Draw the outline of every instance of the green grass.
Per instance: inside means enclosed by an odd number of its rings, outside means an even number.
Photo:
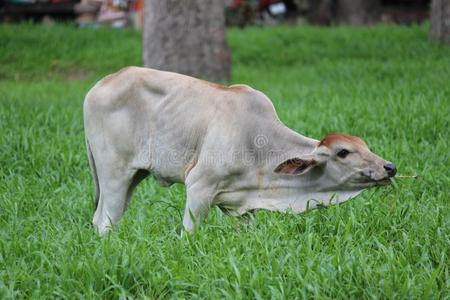
[[[136,31],[88,30],[59,25],[54,27],[21,25],[0,27],[0,299],[17,298],[66,298],[111,299],[121,297],[239,299],[349,298],[450,299],[450,179],[449,175],[450,123],[450,47],[428,41],[428,26],[412,27],[380,26],[362,29],[342,28],[282,27],[230,30],[229,39],[233,52],[233,83],[246,83],[265,92],[273,101],[281,118],[287,125],[303,134],[319,139],[332,130],[362,136],[374,152],[396,163],[402,175],[419,174],[419,180],[397,180],[394,185],[369,191],[347,204],[297,215],[260,212],[246,222],[226,216],[215,209],[196,235],[179,238],[185,195],[181,185],[161,189],[151,178],[140,185],[124,218],[115,232],[104,239],[99,238],[91,227],[94,205],[93,188],[85,150],[82,117],[82,104],[85,93],[101,77],[127,65],[141,65],[141,35]]]

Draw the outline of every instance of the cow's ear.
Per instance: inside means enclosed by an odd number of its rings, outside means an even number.
[[[298,175],[303,174],[309,171],[315,167],[319,165],[324,165],[330,156],[329,149],[325,147],[317,147],[312,153],[298,157],[292,158],[285,161],[276,167],[274,171],[275,173],[293,175]]]
[[[276,167],[274,171],[275,173],[291,175],[298,175],[306,173],[318,164],[316,160],[312,159],[292,158],[285,161]]]

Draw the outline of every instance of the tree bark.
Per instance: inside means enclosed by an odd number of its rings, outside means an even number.
[[[431,22],[430,33],[433,38],[450,43],[450,0],[433,0],[431,4]]]
[[[379,20],[381,3],[380,4],[380,0],[337,0],[335,5],[336,15],[336,22],[339,24],[346,24],[354,26],[359,26],[370,25],[375,23]]]
[[[331,25],[333,18],[333,9],[334,0],[309,0],[309,10],[308,19],[312,24],[319,25]]]
[[[309,0],[309,9],[310,7],[309,21],[314,24],[326,25],[339,24],[344,24],[354,26],[362,26],[374,24],[380,19],[381,7],[381,0]]]
[[[231,63],[231,53],[226,41],[225,22],[225,1],[197,0],[146,0],[144,10],[144,66],[153,68],[180,73],[213,81],[225,82],[229,80]]]

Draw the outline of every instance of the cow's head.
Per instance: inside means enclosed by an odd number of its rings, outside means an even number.
[[[371,152],[364,141],[357,137],[346,135],[333,133],[328,135],[318,143],[316,148],[312,153],[298,157],[291,158],[279,165],[275,170],[275,173],[293,175],[314,174],[314,177],[320,178],[327,183],[327,188],[359,190],[373,186],[390,184],[390,179],[396,175],[396,168],[394,164],[381,158],[375,154]]]

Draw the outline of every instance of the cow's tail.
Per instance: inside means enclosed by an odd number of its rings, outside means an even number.
[[[95,187],[95,194],[96,192],[95,199],[95,210],[97,209],[100,195],[100,189],[99,184],[96,167],[95,162],[90,146],[88,139],[86,137],[86,145],[88,154],[89,164],[91,169],[91,173],[94,181]]]

